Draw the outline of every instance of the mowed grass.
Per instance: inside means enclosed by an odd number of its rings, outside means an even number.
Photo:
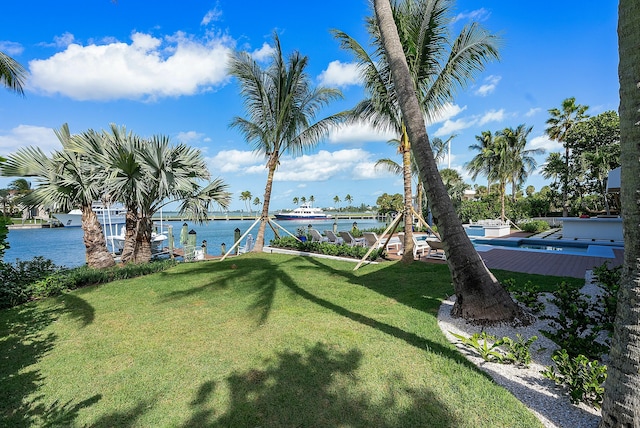
[[[250,254],[232,259],[181,265],[162,273],[86,289],[0,312],[0,426],[191,427],[537,427],[541,424],[519,401],[464,359],[445,338],[437,326],[436,314],[442,299],[453,292],[447,265],[416,263],[409,267],[390,262],[364,266],[353,272],[354,263],[284,255]]]

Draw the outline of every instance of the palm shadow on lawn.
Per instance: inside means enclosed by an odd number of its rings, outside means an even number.
[[[49,300],[46,304],[29,303],[5,310],[0,312],[0,385],[0,426],[21,427],[28,427],[36,425],[55,426],[72,425],[80,410],[96,403],[102,398],[101,394],[96,394],[89,398],[63,403],[56,401],[48,405],[42,402],[43,397],[37,392],[46,379],[38,370],[29,367],[38,363],[43,357],[54,349],[57,337],[54,333],[46,332],[47,327],[61,317],[68,316],[75,320],[83,327],[93,322],[94,310],[85,300],[73,294],[66,294]]]

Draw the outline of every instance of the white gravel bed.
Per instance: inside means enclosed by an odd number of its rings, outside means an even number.
[[[438,315],[438,324],[450,342],[454,343],[465,357],[491,376],[496,383],[504,387],[527,406],[540,420],[545,427],[589,428],[598,426],[600,419],[600,411],[584,404],[576,405],[571,404],[568,395],[552,381],[542,376],[541,370],[553,364],[551,356],[557,345],[541,333],[541,329],[550,330],[546,320],[538,320],[529,326],[516,328],[506,325],[486,327],[472,325],[459,318],[451,318],[450,313],[456,297],[452,296],[441,305]],[[485,362],[474,350],[461,344],[459,340],[450,334],[451,332],[468,337],[483,330],[499,338],[507,336],[515,340],[518,333],[525,339],[535,336],[539,338],[531,345],[532,362],[528,368],[520,368],[514,365]],[[601,289],[591,281],[590,271],[586,279],[586,285],[581,291],[592,296]],[[550,314],[557,308],[547,301],[552,295],[541,296],[545,304],[545,312]]]

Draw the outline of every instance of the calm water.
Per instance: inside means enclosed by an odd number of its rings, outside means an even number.
[[[42,256],[52,260],[55,264],[73,267],[85,264],[85,252],[82,229],[78,227],[70,228],[61,227],[50,229],[33,229],[11,230],[8,235],[9,248],[5,253],[3,261],[13,263],[16,259],[29,260],[36,256]],[[239,229],[243,235],[255,220],[219,220],[200,225],[186,221],[189,231],[195,231],[198,246],[206,239],[209,254],[216,255],[221,254],[221,244],[225,243],[228,250],[234,242],[234,229]],[[295,221],[289,220],[277,222],[282,227],[295,234],[297,228],[302,227],[306,228],[309,223],[322,233],[325,229],[332,229],[334,220]],[[165,225],[172,225],[175,243],[176,247],[180,247],[180,232],[184,222],[164,222]],[[384,226],[384,224],[375,220],[356,220],[359,229],[365,229]],[[338,230],[351,230],[354,220],[337,220]],[[265,236],[265,243],[274,238],[274,234],[267,225]],[[255,239],[258,229],[259,223],[250,233]]]

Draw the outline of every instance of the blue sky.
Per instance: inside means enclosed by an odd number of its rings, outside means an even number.
[[[27,0],[5,4],[0,19],[0,49],[22,63],[30,73],[24,99],[0,87],[0,156],[6,156],[22,146],[35,145],[49,151],[60,147],[52,130],[68,122],[72,132],[106,128],[114,122],[141,136],[165,135],[203,150],[213,177],[223,177],[233,193],[232,210],[245,207],[239,196],[245,189],[262,200],[266,176],[264,160],[252,154],[249,146],[229,124],[234,116],[245,116],[237,84],[226,74],[226,60],[233,50],[247,50],[259,59],[270,52],[273,31],[278,32],[285,54],[297,50],[309,57],[308,73],[316,84],[339,87],[346,98],[329,106],[323,113],[329,114],[352,107],[364,96],[348,52],[342,51],[328,30],[341,29],[365,45],[364,17],[371,13],[367,0],[308,2],[281,0],[276,2],[224,0],[213,1],[71,0]],[[448,107],[440,120],[428,126],[429,137],[447,138],[453,133],[452,156],[442,164],[459,170],[468,183],[473,183],[463,167],[474,155],[468,148],[482,131],[522,125],[533,126],[528,147],[560,152],[561,147],[543,135],[549,108],[559,107],[563,99],[573,96],[593,115],[618,108],[617,51],[617,2],[563,1],[507,2],[495,0],[465,0],[455,2],[456,28],[472,19],[502,37],[501,60],[493,63]],[[355,204],[373,204],[381,193],[402,193],[401,179],[374,168],[375,161],[382,158],[400,158],[386,141],[394,136],[380,134],[363,125],[335,131],[314,152],[295,159],[284,157],[275,178],[271,209],[291,208],[293,197],[314,196],[317,206],[332,207],[334,196],[352,195]],[[538,189],[548,183],[536,172],[527,182]],[[0,178],[0,187],[5,187],[12,179]],[[487,181],[478,176],[479,185]],[[537,158],[542,165],[545,155]]]

